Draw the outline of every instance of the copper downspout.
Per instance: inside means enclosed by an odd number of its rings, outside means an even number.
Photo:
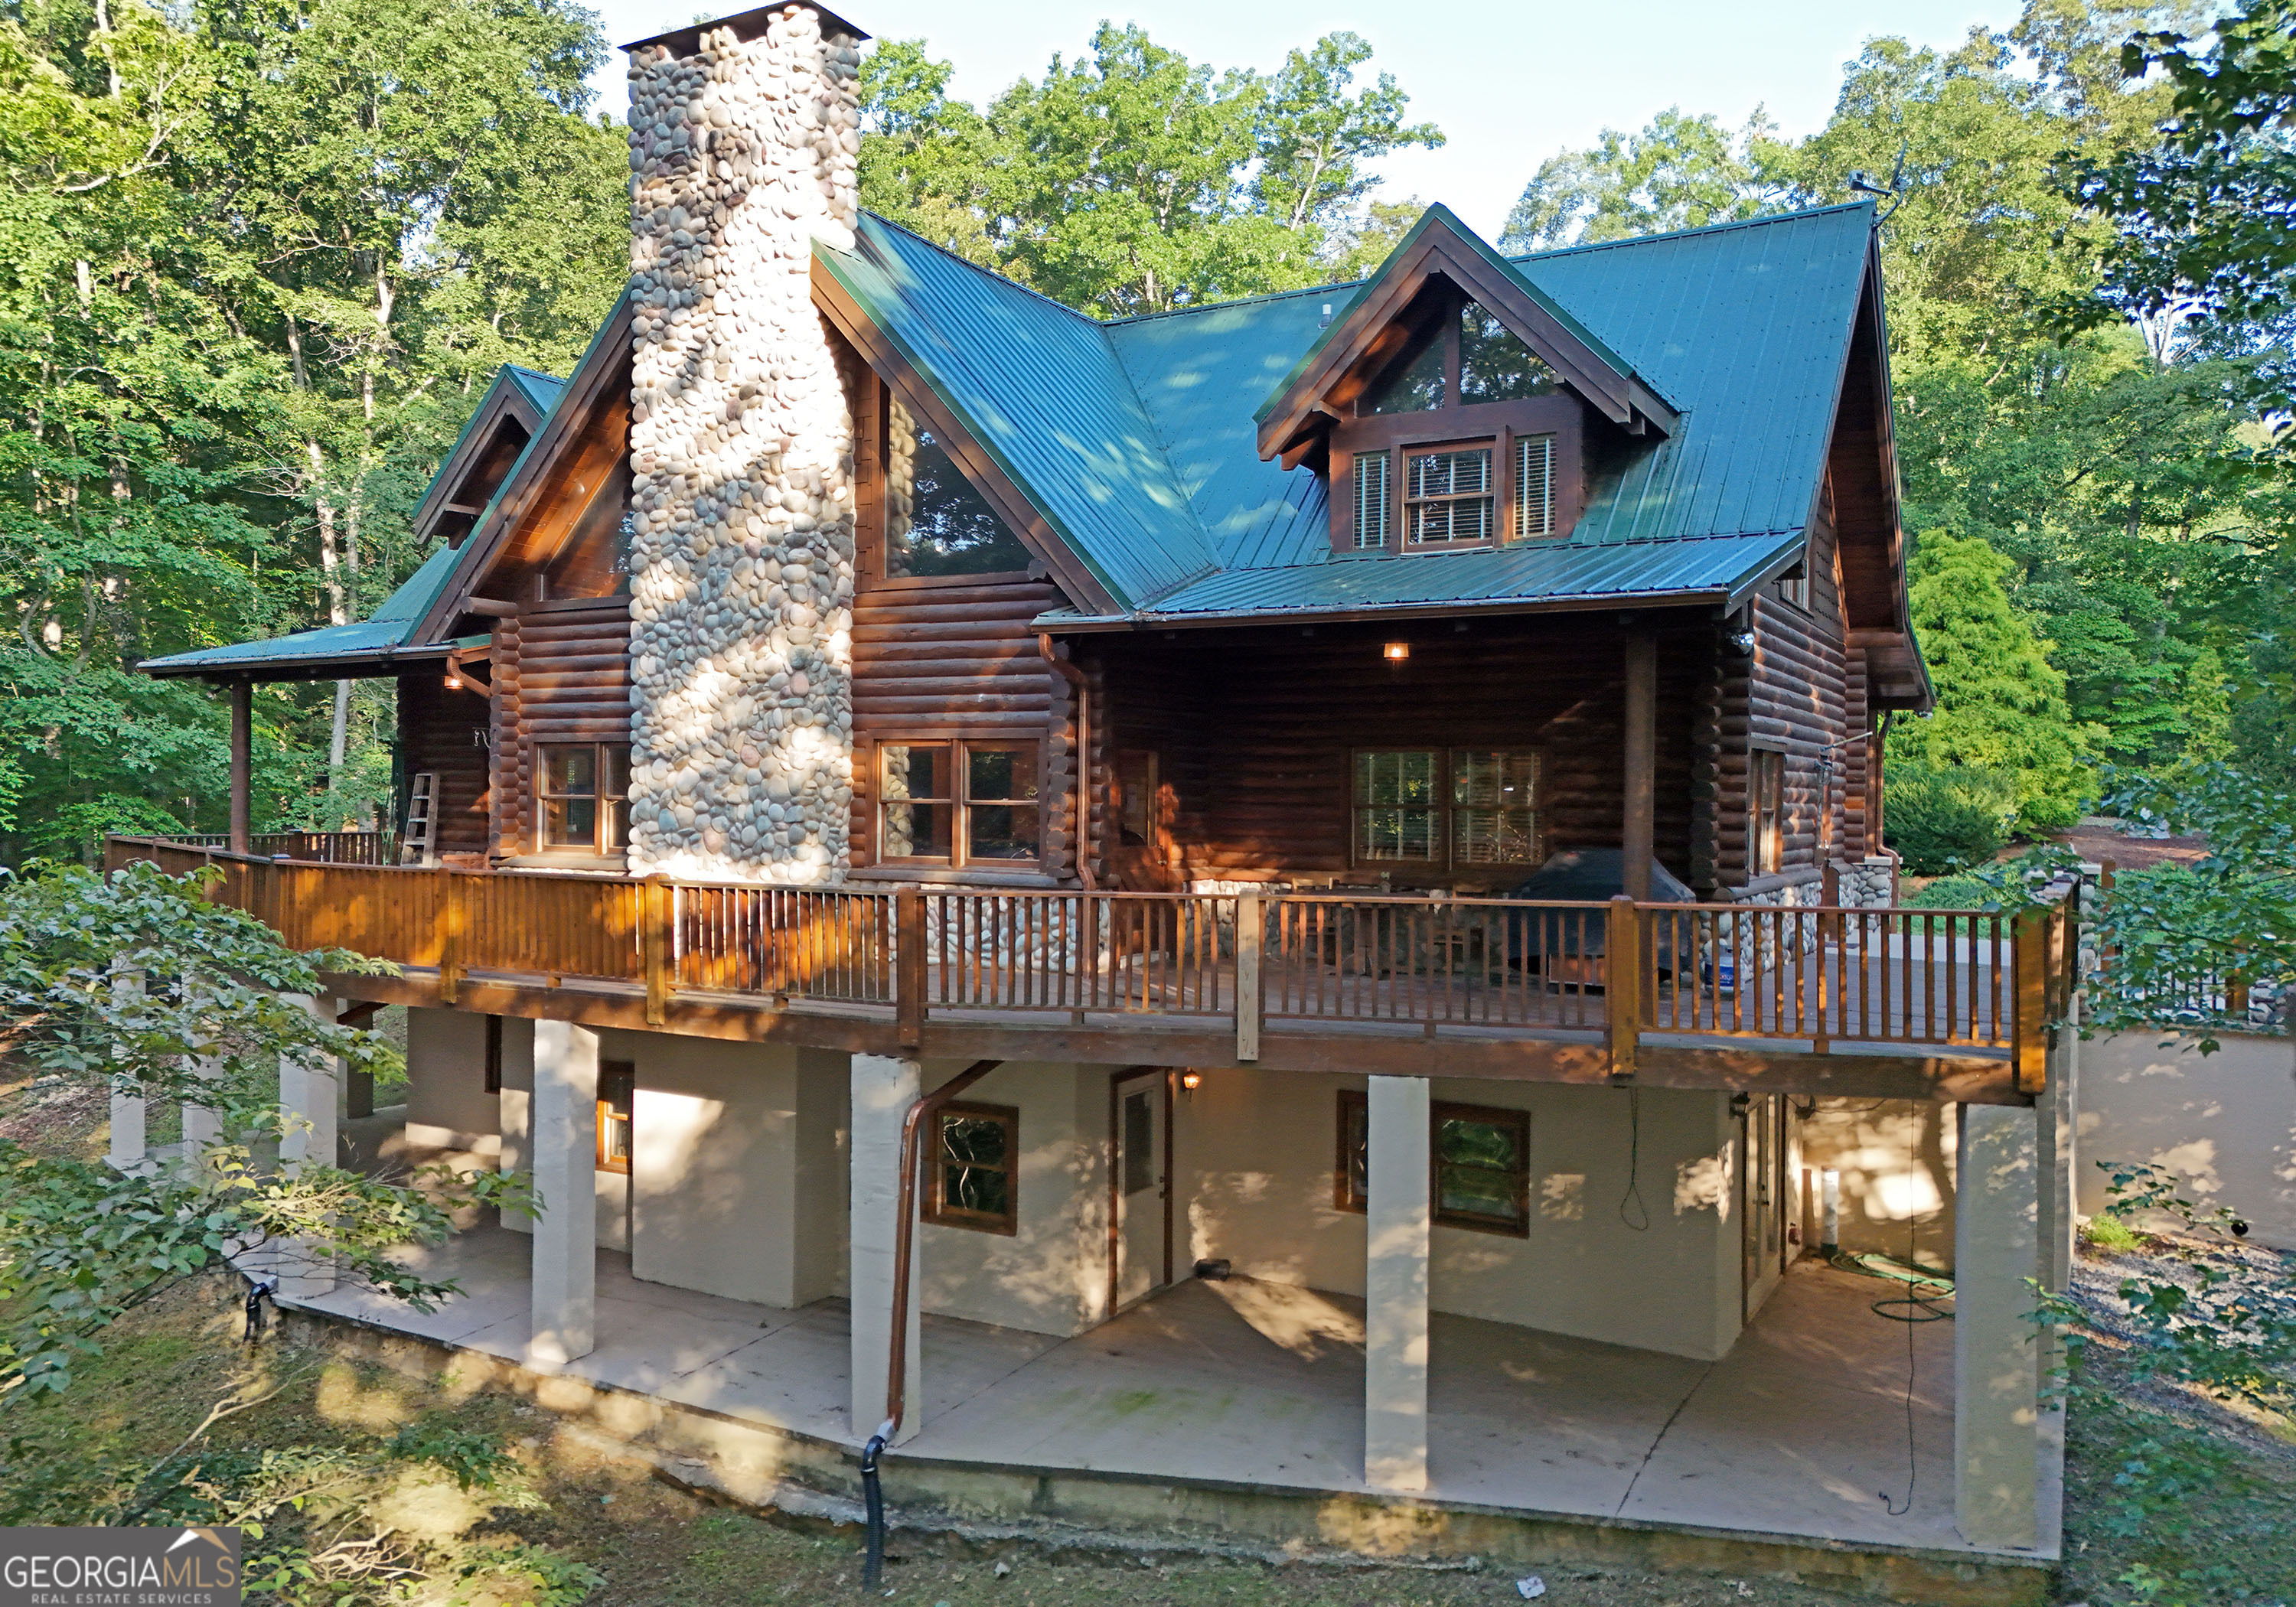
[[[1050,633],[1039,633],[1037,638],[1041,657],[1073,687],[1077,716],[1076,812],[1074,855],[1079,882],[1086,891],[1096,891],[1096,882],[1091,865],[1089,830],[1090,787],[1090,763],[1089,699],[1086,676],[1081,668],[1061,655]]]
[[[889,1441],[897,1434],[905,1413],[906,1341],[916,1216],[916,1191],[919,1168],[918,1137],[927,1119],[1001,1063],[1000,1060],[978,1061],[939,1088],[913,1103],[905,1119],[901,1143],[901,1175],[898,1196],[886,1399],[887,1421],[882,1433]]]

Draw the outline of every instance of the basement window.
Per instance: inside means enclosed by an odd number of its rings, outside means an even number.
[[[634,1118],[635,1070],[633,1062],[604,1062],[600,1063],[596,1113],[596,1170],[626,1175],[631,1170]]]
[[[878,860],[885,864],[927,864],[955,866],[1035,861],[1039,857],[1040,790],[1037,744],[952,742],[887,742],[879,746]]]
[[[1434,1196],[1433,1220],[1438,1224],[1521,1237],[1529,1236],[1529,1117],[1526,1111],[1435,1101],[1431,1111],[1431,1185]],[[1359,1213],[1367,1210],[1368,1102],[1365,1093],[1344,1089],[1338,1094],[1338,1150],[1334,1177],[1334,1209]]]
[[[955,1103],[944,1107],[937,1116],[931,1193],[923,1216],[926,1222],[1013,1236],[1017,1232],[1018,1111],[1016,1108]]]

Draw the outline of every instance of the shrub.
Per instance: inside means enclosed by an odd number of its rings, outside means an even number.
[[[1931,881],[1904,900],[1908,907],[1934,909],[1981,910],[1998,907],[2001,890],[1977,877],[1965,874],[1951,874]]]
[[[1911,763],[1892,763],[1887,767],[1884,812],[1886,840],[1902,855],[1906,870],[1918,875],[1941,876],[1988,861],[2005,843],[2018,808],[2015,779],[2004,772],[1971,767],[1935,768]]]

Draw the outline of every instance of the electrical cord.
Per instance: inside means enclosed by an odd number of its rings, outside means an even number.
[[[1908,1292],[1871,1302],[1870,1308],[1877,1316],[1905,1324],[1907,1374],[1904,1398],[1908,1472],[1905,1498],[1900,1504],[1883,1490],[1876,1493],[1891,1517],[1902,1517],[1912,1509],[1918,1480],[1914,1403],[1918,1373],[1914,1328],[1916,1324],[1947,1319],[1953,1314],[1940,1308],[1939,1302],[1953,1296],[1953,1280],[1921,1272],[1913,1262],[1918,1251],[1916,1219],[1907,1216],[1908,1257],[1903,1264],[1870,1251],[1850,1256],[1836,1250],[1828,1264],[1846,1272],[1903,1284]]]
[[[1630,1115],[1630,1144],[1629,1174],[1626,1193],[1621,1198],[1618,1209],[1620,1218],[1630,1230],[1639,1233],[1647,1231],[1651,1225],[1650,1217],[1639,1188],[1639,1088],[1629,1087],[1628,1091]]]

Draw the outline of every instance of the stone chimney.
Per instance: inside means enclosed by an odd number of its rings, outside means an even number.
[[[812,241],[850,248],[857,217],[858,34],[815,6],[787,4],[629,46],[633,303],[631,611],[634,693],[630,862],[633,872],[783,883],[835,881],[846,871],[852,782],[850,607],[854,586],[853,428],[835,348],[809,295]]]

